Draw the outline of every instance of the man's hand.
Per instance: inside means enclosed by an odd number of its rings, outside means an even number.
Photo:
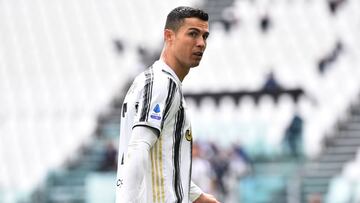
[[[217,201],[215,197],[211,195],[206,193],[202,193],[193,203],[219,203],[221,202]]]

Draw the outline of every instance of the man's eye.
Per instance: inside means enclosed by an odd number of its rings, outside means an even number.
[[[197,35],[197,33],[196,32],[192,32],[188,34],[191,36],[194,37],[198,36]]]

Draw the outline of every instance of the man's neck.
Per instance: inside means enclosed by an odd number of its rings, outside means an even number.
[[[190,69],[190,68],[185,67],[178,63],[175,58],[171,57],[165,52],[163,52],[160,57],[164,62],[165,63],[173,70],[178,77],[181,82],[182,82],[185,77],[188,73]]]

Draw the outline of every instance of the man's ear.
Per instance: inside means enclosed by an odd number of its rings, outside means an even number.
[[[164,29],[164,41],[166,42],[170,42],[170,43],[172,42],[175,35],[174,31],[173,31],[169,29]]]

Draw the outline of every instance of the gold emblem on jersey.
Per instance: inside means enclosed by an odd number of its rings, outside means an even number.
[[[192,133],[191,129],[188,129],[185,134],[185,137],[187,141],[192,141]]]

